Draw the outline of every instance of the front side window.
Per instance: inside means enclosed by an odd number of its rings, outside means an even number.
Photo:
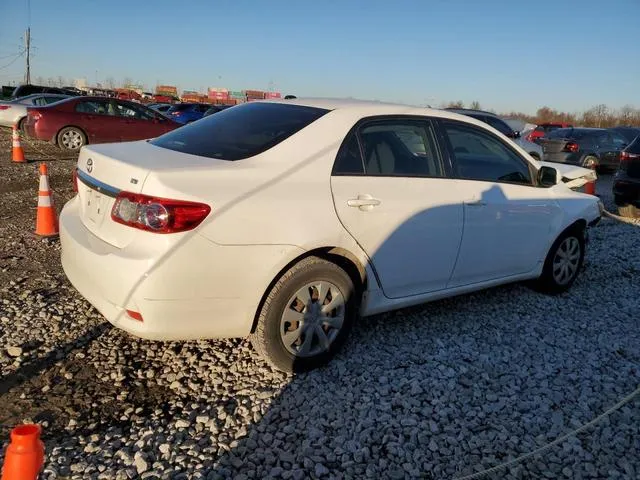
[[[366,125],[360,129],[360,137],[363,149],[364,159],[364,167],[366,175],[411,176],[440,177],[444,175],[439,153],[436,144],[434,133],[430,124],[426,122],[407,120],[390,120]]]
[[[233,161],[252,157],[273,147],[325,115],[329,110],[319,108],[296,105],[272,103],[246,103],[205,117],[201,120],[172,131],[149,142],[154,145],[171,150],[217,159]]]
[[[447,122],[444,127],[452,148],[458,176],[463,179],[497,182],[515,183],[529,185],[533,185],[529,164],[498,138],[475,127]]]

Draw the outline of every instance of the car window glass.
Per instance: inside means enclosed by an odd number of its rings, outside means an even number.
[[[57,96],[53,97],[45,97],[44,100],[46,104],[49,104],[57,102],[64,99],[68,97]]]
[[[612,141],[615,146],[618,147],[626,146],[627,142],[626,138],[619,134],[615,132],[611,132]]]
[[[259,154],[273,147],[296,133],[327,113],[325,109],[295,105],[257,102],[245,104],[221,111],[213,115],[208,116],[199,121],[170,132],[149,142],[153,145],[185,153],[217,159],[233,161],[248,158]]]
[[[335,162],[332,174],[337,175],[360,175],[364,174],[364,167],[358,141],[356,134],[352,131],[348,136],[339,151]]]
[[[47,104],[47,98],[45,97],[38,97],[33,100],[33,103],[38,106],[43,106]]]
[[[371,124],[362,128],[360,132],[364,153],[365,171],[367,175],[388,175],[442,177],[443,172],[432,128],[429,124],[423,122],[403,121],[390,121]]]
[[[609,135],[605,132],[601,133],[597,133],[593,138],[596,144],[599,145],[605,145],[609,143],[610,143]]]
[[[107,110],[106,106],[104,102],[94,101],[82,101],[77,104],[75,109],[77,113],[78,112],[90,114],[100,114],[105,115],[107,114]]]
[[[485,116],[485,122],[489,124],[489,125],[497,130],[504,135],[508,135],[512,133],[512,129],[505,123],[498,119],[490,116]]]
[[[464,179],[516,183],[533,185],[528,163],[495,136],[474,127],[447,123],[445,129],[453,150],[458,176]]]
[[[124,104],[112,102],[114,103],[115,113],[117,116],[135,119],[148,120],[152,118],[147,115],[142,110],[135,107]]]

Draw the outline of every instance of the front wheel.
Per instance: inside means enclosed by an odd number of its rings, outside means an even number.
[[[539,291],[550,294],[558,294],[567,291],[574,283],[583,265],[585,250],[585,240],[584,229],[576,226],[561,234],[556,240],[549,251],[545,261],[542,273],[536,283],[536,287]]]
[[[280,277],[268,293],[260,311],[256,328],[250,337],[254,349],[274,368],[288,373],[307,371],[326,364],[336,353],[344,342],[357,314],[357,303],[353,281],[347,273],[335,264],[317,257],[309,257],[296,264]]]

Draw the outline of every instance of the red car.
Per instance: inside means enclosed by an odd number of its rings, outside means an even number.
[[[66,150],[77,151],[84,145],[90,144],[139,140],[157,137],[182,125],[140,104],[112,98],[83,96],[69,99],[47,106],[28,109],[27,118],[24,123],[24,129],[28,136],[51,142]]]
[[[526,138],[528,141],[533,142],[538,139],[543,137],[552,131],[561,128],[571,128],[574,126],[570,124],[562,122],[552,122],[548,123],[544,123],[537,126]]]

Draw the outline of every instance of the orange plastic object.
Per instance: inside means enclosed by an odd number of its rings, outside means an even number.
[[[41,426],[34,424],[25,424],[17,427],[12,430],[10,436],[10,443],[6,451],[1,480],[36,480],[41,469],[44,463],[44,445],[40,438]]]
[[[38,199],[36,226],[35,234],[44,237],[49,237],[58,235],[59,230],[57,217],[55,209],[52,199],[52,193],[49,187],[49,183],[47,165],[43,163],[39,167],[40,173],[40,181]]]
[[[12,161],[16,163],[27,163],[24,155],[24,151],[21,145],[20,140],[19,132],[17,126],[18,125],[13,125],[12,132]]]

